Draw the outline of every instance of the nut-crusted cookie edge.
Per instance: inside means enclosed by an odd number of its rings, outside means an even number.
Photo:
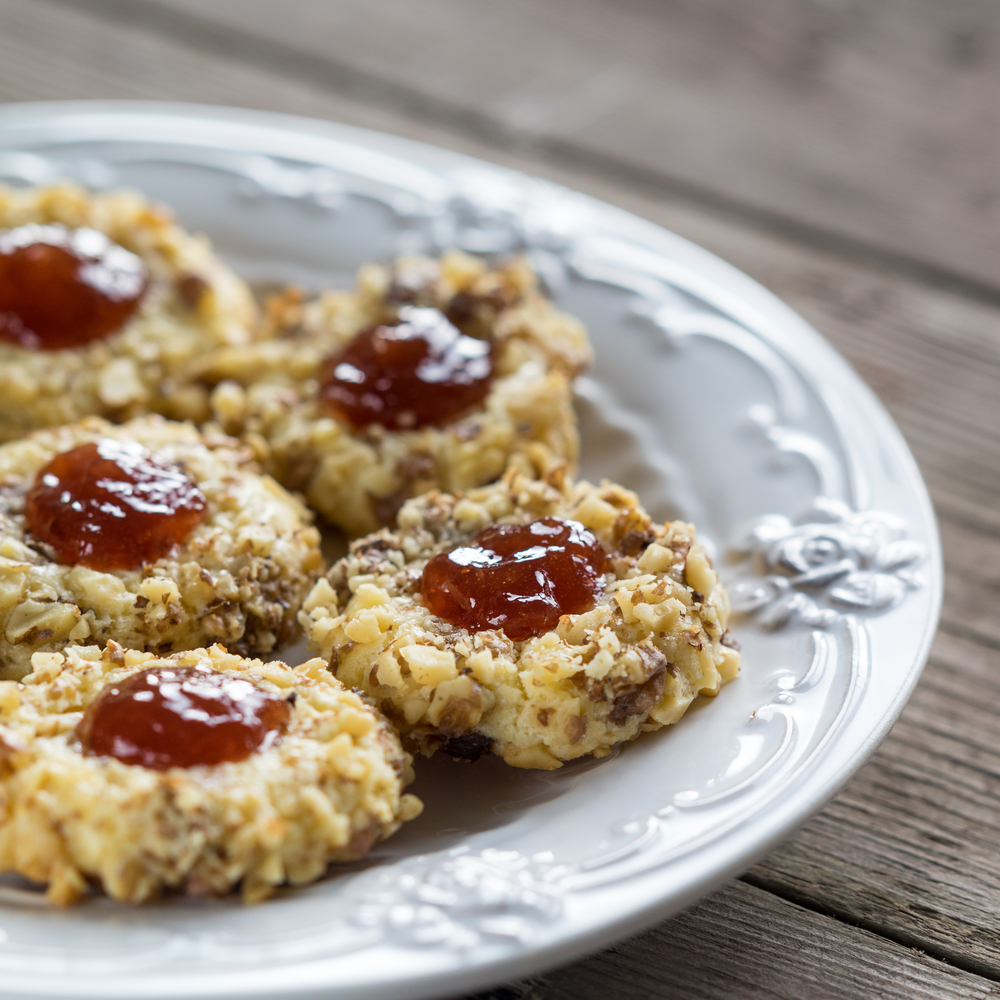
[[[48,899],[64,905],[76,901],[93,882],[117,900],[139,903],[170,889],[194,895],[221,895],[239,884],[245,901],[259,901],[283,884],[304,884],[322,876],[331,862],[355,860],[422,810],[418,799],[401,791],[412,778],[411,760],[386,720],[331,676],[317,659],[293,668],[279,662],[246,661],[218,646],[161,658],[110,644],[106,648],[85,647],[34,656],[34,670],[21,682],[0,682],[0,868],[48,885]],[[288,730],[274,745],[239,762],[159,771],[81,753],[73,734],[84,710],[104,687],[145,668],[191,666],[243,676],[275,694],[295,695]]]
[[[307,302],[291,289],[271,303],[262,339],[248,348],[216,350],[204,359],[201,377],[213,388],[212,404],[219,426],[231,433],[247,433],[270,453],[268,468],[288,488],[302,491],[316,510],[355,537],[392,522],[402,502],[433,487],[458,491],[496,480],[511,463],[538,474],[561,462],[576,463],[579,440],[572,405],[572,378],[591,361],[591,349],[581,323],[556,309],[538,290],[536,276],[521,258],[490,267],[466,254],[451,251],[438,260],[403,257],[391,269],[369,264],[360,269],[356,287],[350,292],[326,292]],[[441,308],[472,334],[491,338],[496,346],[495,379],[483,404],[444,426],[390,432],[377,425],[357,433],[322,411],[317,396],[319,377],[324,361],[366,326],[393,320],[399,308],[413,304]]]
[[[269,477],[260,475],[248,451],[230,438],[203,436],[192,426],[149,415],[116,427],[96,417],[63,427],[38,431],[23,440],[0,445],[0,677],[15,678],[29,671],[32,652],[52,652],[67,646],[114,640],[126,647],[166,652],[199,647],[217,641],[242,654],[267,653],[294,639],[298,631],[297,610],[323,565],[319,535],[306,508]],[[59,563],[27,533],[23,511],[24,495],[40,468],[55,454],[103,437],[136,441],[188,471],[208,500],[207,517],[171,555],[137,569],[106,572]]]
[[[31,430],[71,422],[93,414],[119,421],[153,410],[178,419],[205,420],[208,416],[208,392],[190,376],[189,368],[208,348],[247,343],[252,338],[257,311],[249,289],[211,250],[206,240],[183,231],[168,210],[129,190],[93,193],[75,184],[63,183],[39,188],[13,189],[0,185],[0,229],[31,223],[60,223],[71,228],[94,227],[142,259],[150,272],[151,284],[136,314],[111,336],[77,348],[55,351],[33,351],[0,340],[0,441],[15,440]]]
[[[614,484],[575,483],[559,472],[535,481],[512,469],[501,482],[457,496],[433,492],[404,505],[396,531],[386,529],[352,544],[350,554],[336,564],[307,597],[301,617],[312,645],[344,682],[369,693],[409,740],[425,754],[440,750],[471,758],[490,748],[515,766],[549,768],[584,754],[604,755],[614,745],[678,720],[698,694],[714,694],[739,671],[739,655],[727,632],[729,608],[725,592],[693,528],[682,521],[656,525],[641,508],[634,494]],[[563,616],[555,630],[515,643],[498,631],[468,632],[431,615],[419,600],[420,576],[429,557],[465,542],[490,523],[526,523],[549,514],[575,519],[594,531],[612,559],[605,592],[590,612]]]

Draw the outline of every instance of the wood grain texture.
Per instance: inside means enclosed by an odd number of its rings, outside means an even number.
[[[860,997],[878,997],[884,1000],[959,1000],[1000,996],[1000,987],[877,936],[807,910],[738,881],[680,915],[616,947],[561,970],[484,994],[468,1000],[676,1000],[856,1000]]]
[[[0,0],[0,100],[6,102],[74,98],[120,98],[195,101],[253,107],[353,121],[379,116],[377,110],[367,107],[360,116],[357,102],[337,97],[223,57],[214,57],[151,32],[119,25],[43,0]],[[400,115],[390,115],[391,122],[401,122]]]
[[[959,964],[994,979],[1000,978],[1000,936],[996,917],[1000,891],[1000,853],[997,849],[997,829],[1000,818],[1000,743],[995,708],[1000,692],[1000,653],[961,639],[940,635],[922,681],[892,733],[875,756],[840,796],[791,840],[746,876],[752,883]]]
[[[450,123],[508,142],[587,158],[624,179],[645,179],[781,227],[842,235],[976,279],[996,289],[1000,282],[1000,7],[977,0],[897,0],[812,3],[805,0],[615,0],[357,0],[212,0],[63,0],[68,6],[149,23],[153,29],[328,87],[376,100],[431,122]]]
[[[675,197],[669,184],[628,184],[599,157],[571,158],[478,129],[468,116],[414,117],[390,92],[350,88],[350,77],[316,78],[247,59],[238,45],[222,53],[173,33],[92,13],[98,3],[0,0],[0,100],[76,97],[150,97],[235,104],[332,118],[422,138],[549,177],[635,211],[715,251],[771,288],[818,327],[878,391],[910,441],[941,513],[948,573],[943,632],[916,695],[883,748],[833,803],[748,876],[754,886],[735,884],[688,913],[617,948],[503,994],[503,1000],[603,996],[765,997],[994,996],[1000,969],[996,914],[1000,909],[1000,741],[994,723],[1000,692],[1000,441],[996,432],[1000,387],[1000,311],[979,286],[996,250],[983,234],[1000,232],[987,206],[970,213],[953,205],[981,188],[955,164],[989,159],[997,131],[979,130],[976,99],[953,121],[931,114],[953,147],[941,153],[926,205],[912,193],[921,176],[892,158],[914,135],[902,106],[897,131],[872,151],[855,142],[861,165],[853,183],[871,188],[871,235],[855,228],[849,212],[836,225],[824,216],[857,196],[828,173],[833,201],[813,200],[812,216],[795,199],[813,197],[786,176],[789,216],[804,223],[778,235],[767,218],[726,208],[734,197],[767,207],[741,188],[766,168],[766,157],[745,176],[745,158],[721,155],[722,142],[749,143],[752,137],[724,117],[711,118],[712,101],[698,90],[660,91],[709,110],[690,134],[716,149],[712,170],[699,173],[699,182],[718,198]],[[972,52],[968,81],[984,87],[992,77],[992,27],[962,42],[953,25],[967,15],[990,19],[994,8],[889,0],[868,14],[873,35],[841,34],[817,87],[819,106],[847,119],[845,142],[861,128],[892,132],[893,102],[904,105],[942,37]],[[362,54],[372,72],[384,73],[387,56],[364,34],[402,18],[416,42],[437,30],[447,40],[456,25],[429,12],[450,11],[467,38],[489,35],[501,13],[534,37],[526,52],[548,45],[556,54],[551,79],[533,62],[524,81],[556,93],[581,55],[559,55],[585,29],[576,23],[563,34],[549,16],[563,1],[535,10],[504,0],[489,12],[476,0],[458,9],[450,0],[415,0],[407,9],[388,1],[369,11],[347,0],[328,9],[338,12],[336,44]],[[786,113],[787,88],[755,91],[767,63],[789,53],[788,31],[766,20],[730,40],[752,100],[808,136],[807,124]],[[966,275],[971,296],[921,281],[892,257],[836,251],[817,226],[922,253],[937,225],[937,261]],[[863,68],[887,45],[886,11],[910,11],[907,43],[860,78],[873,88],[869,101],[837,76],[841,63]],[[613,10],[621,20],[683,16],[696,37],[721,3],[645,5],[627,0]],[[241,0],[245,29],[304,45],[315,20],[295,20],[305,0],[277,5],[290,25],[253,28],[265,4]],[[479,112],[500,115],[477,96],[478,62],[465,52],[450,61],[431,46],[442,60],[441,77]],[[657,71],[686,74],[733,94],[732,67],[705,67],[696,59]],[[846,1],[799,9],[798,17],[862,17],[860,6]],[[755,0],[716,15],[725,25],[741,10],[788,11],[788,2]],[[961,71],[939,69],[944,103],[962,90]],[[622,154],[653,156],[634,133],[619,133]],[[198,16],[232,18],[231,0],[213,0]],[[915,216],[900,230],[893,219],[906,203]],[[612,10],[599,0],[579,0],[580,22],[592,5]],[[968,977],[914,949],[981,975]],[[322,62],[330,33],[313,46]],[[758,126],[754,142],[765,145],[770,133]],[[515,121],[509,136],[531,132]],[[669,135],[681,145],[681,126]]]

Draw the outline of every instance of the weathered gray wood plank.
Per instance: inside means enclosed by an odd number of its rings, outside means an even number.
[[[941,525],[943,542],[946,555],[946,597],[943,621],[945,627],[954,632],[1000,649],[1000,545],[1000,537],[988,536],[965,525],[946,520]]]
[[[156,34],[120,26],[58,4],[28,0],[0,0],[0,101],[6,102],[80,97],[185,100],[258,107],[341,119],[358,118],[358,102],[335,97],[224,58],[215,58]]]
[[[860,997],[907,1000],[959,998],[970,999],[1000,996],[1000,987],[869,933],[799,907],[737,881],[684,913],[612,949],[530,981],[482,994],[473,1000],[693,1000],[856,1000]]]
[[[1000,652],[943,633],[938,639],[924,677],[892,733],[875,756],[836,800],[747,876],[754,884],[832,913],[1000,980],[1000,928],[996,919],[1000,897],[1000,853],[997,849],[997,829],[1000,822],[1000,742],[995,707],[1000,697]]]
[[[348,93],[370,96],[429,121],[450,122],[500,139],[589,159],[606,170],[650,181],[794,230],[809,225],[941,266],[997,287],[1000,270],[1000,99],[1000,7],[975,0],[808,3],[801,0],[675,0],[671,4],[640,0],[402,0],[342,0],[334,5],[320,0],[138,0],[62,0],[73,7],[141,20],[167,33]],[[222,36],[207,30],[213,23],[232,29]]]

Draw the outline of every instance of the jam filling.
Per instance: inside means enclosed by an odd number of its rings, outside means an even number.
[[[476,535],[469,544],[435,556],[426,564],[421,581],[421,594],[425,605],[432,613],[457,626],[473,631],[488,629],[503,630],[509,639],[518,641],[553,629],[562,614],[579,614],[591,609],[604,587],[603,575],[608,564],[607,555],[594,534],[577,521],[546,517],[526,525],[501,525],[488,528]]]
[[[159,458],[137,443],[103,439],[56,455],[38,474],[24,501],[27,529],[40,541],[50,545],[61,563],[79,564],[103,571],[137,568],[168,555],[204,519],[207,503],[202,491],[182,469]]]
[[[84,753],[93,756],[111,756],[125,763],[162,771],[172,767],[188,767],[246,760],[253,752],[267,749],[286,728],[292,714],[290,701],[267,693],[244,678],[195,668],[152,668],[136,673],[123,681],[106,687],[87,710],[76,731]]]
[[[28,349],[52,351],[78,347],[117,332],[136,311],[149,283],[144,261],[92,228],[69,229],[59,224],[28,224],[0,232],[0,338]]]
[[[489,390],[493,375],[493,352],[491,343],[463,334],[441,311],[431,308],[407,306],[400,309],[397,322],[367,327],[326,363],[319,395],[322,408],[359,431],[375,423],[393,431],[444,425],[482,402]]]

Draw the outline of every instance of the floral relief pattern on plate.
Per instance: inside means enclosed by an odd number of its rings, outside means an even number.
[[[732,606],[735,612],[755,616],[757,623],[767,629],[780,628],[796,620],[809,627],[827,628],[836,622],[845,611],[879,613],[893,609],[924,582],[915,569],[927,556],[926,546],[908,539],[906,526],[899,519],[873,511],[855,512],[839,501],[819,496],[810,510],[794,521],[778,514],[762,517],[737,551],[754,559],[759,574],[753,579],[739,581],[731,587]],[[824,601],[834,607],[822,607]]]

